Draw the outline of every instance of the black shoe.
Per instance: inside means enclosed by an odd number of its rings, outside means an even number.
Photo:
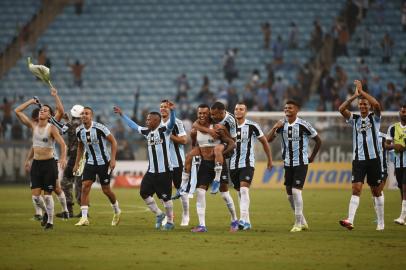
[[[61,218],[64,220],[66,220],[70,218],[72,216],[68,213],[70,212],[60,212],[62,213],[58,213],[57,212],[56,217]]]
[[[42,221],[42,217],[43,219],[42,215],[34,215],[32,218],[33,221]]]
[[[48,217],[47,213],[45,213],[42,218],[41,225],[43,227],[47,224],[48,218]]]
[[[53,224],[47,223],[44,228],[44,230],[53,230]]]

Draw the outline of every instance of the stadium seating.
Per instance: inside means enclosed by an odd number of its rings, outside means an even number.
[[[250,1],[236,0],[209,0],[205,1],[193,0],[144,0],[135,2],[131,0],[86,0],[81,16],[76,15],[73,6],[66,7],[63,14],[59,15],[38,42],[38,47],[47,45],[47,53],[52,63],[52,76],[54,83],[58,88],[66,107],[79,103],[93,106],[98,113],[110,114],[113,103],[121,104],[125,111],[131,111],[133,104],[133,93],[138,86],[141,90],[141,108],[146,107],[153,108],[162,97],[173,98],[176,92],[175,78],[182,73],[186,73],[192,88],[189,96],[193,98],[200,88],[203,75],[208,75],[212,82],[211,89],[215,91],[224,84],[221,63],[225,48],[240,48],[236,63],[241,76],[234,83],[241,92],[253,69],[258,69],[265,76],[265,64],[272,60],[272,52],[262,50],[263,43],[260,24],[268,20],[272,25],[272,41],[280,34],[286,42],[288,35],[288,26],[292,20],[298,24],[300,33],[300,48],[285,51],[285,63],[304,63],[311,56],[307,46],[314,19],[318,18],[325,29],[329,29],[335,17],[344,4],[344,0],[325,0],[321,6],[315,1],[294,0],[282,2],[275,0],[254,0]],[[2,80],[0,86],[1,92],[12,96],[17,92],[26,96],[39,95],[47,102],[51,100],[45,87],[33,79],[26,67],[26,58],[21,58],[18,63]],[[66,64],[67,58],[72,62],[78,59],[86,65],[83,75],[84,83],[82,90],[74,87],[72,76]],[[288,69],[281,71],[289,81],[294,79],[296,71]]]
[[[4,50],[7,46],[17,34],[17,28],[22,28],[26,22],[28,22],[31,18],[38,10],[41,4],[40,1],[36,1],[32,0],[31,1],[21,0],[2,0],[0,3],[1,16],[0,17],[0,51]]]
[[[347,73],[350,81],[357,79],[361,76],[358,71],[359,62],[360,58],[358,56],[359,42],[363,27],[369,27],[371,34],[371,55],[369,56],[363,57],[370,70],[370,74],[377,75],[381,78],[382,86],[386,88],[386,84],[389,82],[394,82],[399,91],[404,86],[405,80],[405,75],[399,72],[398,68],[399,64],[398,62],[400,58],[406,51],[406,33],[402,31],[400,20],[401,16],[399,2],[385,1],[384,21],[380,24],[376,12],[373,8],[368,12],[366,17],[357,28],[355,33],[348,46],[350,58],[343,56],[338,58],[337,63],[338,65],[342,66]],[[390,64],[382,64],[382,48],[380,47],[380,43],[385,33],[389,33],[395,44],[393,50],[393,56]],[[369,80],[372,79],[370,75]]]

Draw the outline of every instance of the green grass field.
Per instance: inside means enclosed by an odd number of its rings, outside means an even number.
[[[122,220],[118,227],[110,227],[112,212],[107,200],[100,190],[91,190],[90,227],[75,227],[76,218],[68,221],[56,220],[54,231],[43,231],[38,222],[29,220],[33,214],[29,187],[2,187],[0,189],[1,204],[0,209],[1,216],[0,229],[1,240],[0,251],[1,256],[0,269],[186,269],[362,269],[405,269],[406,261],[403,257],[406,251],[406,226],[395,225],[392,220],[398,217],[400,210],[399,191],[385,191],[385,210],[386,226],[383,232],[375,232],[374,213],[370,192],[365,188],[357,214],[354,231],[348,231],[338,225],[338,220],[346,216],[350,194],[349,190],[304,190],[305,214],[310,226],[310,231],[297,233],[289,233],[294,218],[283,190],[251,190],[251,221],[254,228],[250,231],[232,233],[228,232],[229,216],[220,195],[207,195],[207,224],[209,232],[202,234],[192,234],[189,228],[179,227],[180,218],[176,218],[177,228],[169,232],[154,230],[154,215],[146,210],[137,190],[115,189],[116,193],[123,211]],[[194,198],[191,202],[191,225],[195,225],[197,221]],[[175,216],[180,217],[180,201],[175,201]],[[60,211],[60,205],[56,202],[56,211]],[[234,190],[233,197],[237,203]]]

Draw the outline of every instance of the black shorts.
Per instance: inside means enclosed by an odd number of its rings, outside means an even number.
[[[98,175],[99,179],[101,185],[109,185],[110,183],[110,175],[108,171],[109,169],[109,164],[99,165],[95,165],[85,164],[82,176],[82,181],[90,180],[94,182],[96,181],[96,175]]]
[[[234,186],[234,188],[238,190],[240,187],[240,183],[242,182],[246,182],[250,184],[252,183],[254,172],[254,168],[250,167],[246,167],[244,168],[240,168],[232,170],[230,170],[230,174],[231,180]]]
[[[406,168],[395,168],[395,174],[398,185],[399,188],[402,189],[402,185],[406,185]]]
[[[144,176],[142,180],[140,190],[140,194],[142,198],[146,198],[152,196],[156,193],[158,197],[164,201],[168,201],[171,200],[172,192],[172,172],[158,173],[153,173],[147,172]]]
[[[179,190],[182,181],[182,177],[183,167],[176,167],[178,168],[173,168],[172,178],[173,184],[177,190],[178,188]]]
[[[222,183],[228,184],[229,182],[230,177],[229,175],[228,164],[230,163],[226,161],[228,160],[224,160],[224,161],[221,174],[220,181]]]
[[[48,160],[33,160],[31,169],[30,173],[31,179],[31,189],[41,188],[43,190],[47,192],[52,192],[55,188],[56,183],[58,176],[58,168],[56,160],[52,158]]]
[[[208,186],[211,184],[215,176],[214,165],[215,167],[215,162],[213,161],[205,160],[201,160],[200,166],[199,166],[197,174],[197,187],[202,186],[200,185]]]
[[[284,185],[296,188],[303,188],[305,181],[307,173],[308,167],[308,165],[299,165],[297,166],[290,167],[288,166],[284,166],[285,174],[285,180]]]
[[[352,183],[355,183],[360,182],[364,183],[364,180],[366,176],[368,185],[373,187],[378,186],[380,185],[382,177],[381,163],[379,158],[378,158],[373,159],[360,161],[353,160],[352,165]]]

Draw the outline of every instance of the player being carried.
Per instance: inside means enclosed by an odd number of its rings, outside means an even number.
[[[224,142],[227,146],[224,150],[224,154],[231,153],[235,146],[233,139],[229,136],[223,126],[219,125],[214,125],[210,119],[210,110],[208,106],[204,104],[198,106],[198,122],[201,127],[212,130],[216,128],[219,138],[214,138],[208,133],[204,133],[196,129],[192,129],[191,133],[192,145],[196,147],[191,151],[195,151],[197,150],[202,158],[202,160],[197,173],[197,190],[196,207],[199,221],[199,225],[191,230],[193,232],[206,232],[205,215],[206,202],[205,195],[209,185],[214,182],[215,176],[215,147]],[[234,206],[234,204],[228,191],[222,195],[226,202],[231,214],[231,230],[235,232],[238,228],[238,223]],[[229,198],[231,199],[231,205]]]

